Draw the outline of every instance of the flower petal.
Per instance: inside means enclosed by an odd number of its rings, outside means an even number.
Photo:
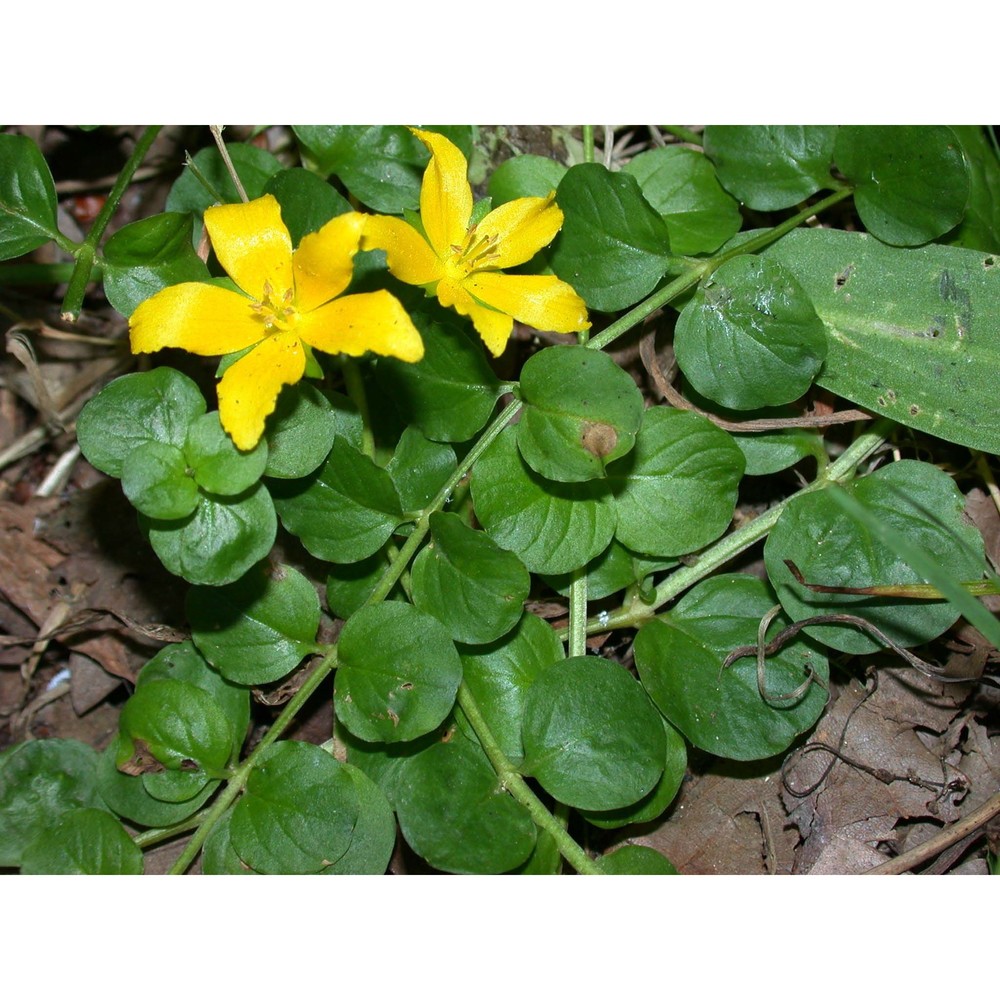
[[[245,451],[255,447],[263,433],[266,418],[274,409],[282,386],[300,381],[305,368],[305,353],[298,337],[288,332],[270,336],[248,354],[234,363],[227,369],[218,386],[219,414],[222,425],[238,448]]]
[[[338,296],[347,288],[353,275],[353,258],[358,250],[365,217],[357,212],[347,212],[330,220],[318,232],[306,235],[292,257],[295,280],[295,307],[301,312],[308,312]]]
[[[240,288],[257,301],[264,299],[265,283],[280,298],[292,285],[292,251],[290,235],[282,220],[278,201],[269,194],[244,204],[231,204],[212,207],[205,211],[204,218],[217,258],[225,270]]]
[[[410,129],[431,151],[431,160],[424,174],[420,197],[420,209],[421,221],[430,243],[440,257],[444,257],[452,245],[460,246],[465,238],[473,206],[473,196],[467,177],[468,166],[466,158],[452,142],[439,133]]]
[[[469,317],[487,348],[493,356],[499,356],[503,351],[513,329],[513,321],[511,316],[487,307],[473,298],[466,289],[465,285],[449,280],[444,280],[438,284],[437,294],[440,302],[443,306],[454,308],[459,314]]]
[[[152,352],[168,347],[175,347],[200,355],[221,355],[245,349],[263,338],[266,334],[262,319],[254,313],[248,300],[238,292],[205,283],[187,282],[165,288],[140,304],[130,317],[130,334],[131,348],[134,353]]]
[[[388,268],[395,277],[409,284],[424,285],[437,281],[444,273],[443,264],[425,238],[414,228],[402,219],[385,216],[371,216],[365,219],[361,245],[363,250],[381,249],[386,252]]]
[[[510,275],[497,272],[479,272],[469,276],[463,284],[468,292],[483,303],[508,314],[520,322],[539,330],[563,333],[580,332],[590,327],[585,303],[569,285],[552,275]]]
[[[424,350],[421,338],[408,314],[396,298],[387,291],[382,290],[372,293],[355,294],[339,298],[301,317],[297,330],[303,341],[313,348],[332,354],[342,353],[358,357],[368,351],[410,362],[419,361],[423,356]]]
[[[516,266],[529,260],[540,250],[552,242],[563,223],[563,213],[554,203],[555,192],[545,198],[531,197],[520,198],[504,204],[487,214],[477,226],[477,237],[495,237],[495,255],[488,261],[491,268],[507,268]]]

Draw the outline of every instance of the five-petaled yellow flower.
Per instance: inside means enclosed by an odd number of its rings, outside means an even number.
[[[274,409],[282,386],[298,382],[305,372],[311,349],[360,357],[366,350],[412,362],[422,359],[423,345],[419,334],[398,300],[386,291],[337,297],[350,285],[364,217],[352,211],[334,218],[317,232],[304,237],[294,252],[275,197],[267,195],[247,203],[216,206],[205,211],[204,220],[219,262],[240,291],[195,281],[166,287],[139,305],[130,319],[131,349],[137,354],[174,346],[199,355],[224,355],[253,348],[225,371],[218,388],[220,422],[241,450],[253,449],[263,433],[265,419]]]
[[[386,250],[389,272],[406,283],[423,286],[443,304],[470,318],[492,355],[500,355],[508,341],[515,319],[536,329],[564,333],[579,332],[590,328],[585,303],[570,286],[552,275],[508,275],[501,270],[523,264],[554,239],[563,222],[563,213],[554,203],[554,191],[546,197],[521,198],[501,205],[472,226],[473,196],[467,177],[467,159],[447,138],[436,133],[412,129],[413,133],[431,150],[431,160],[425,172],[420,195],[420,217],[423,233],[399,217],[375,216],[365,219],[361,248]]]

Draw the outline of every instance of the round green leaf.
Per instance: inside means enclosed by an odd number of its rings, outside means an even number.
[[[661,854],[652,848],[640,845],[626,845],[601,857],[596,862],[602,873],[606,875],[678,875],[676,868]]]
[[[412,848],[432,866],[444,871],[458,873],[495,874],[511,870],[529,858],[535,843],[536,829],[527,810],[504,790],[481,748],[456,734],[448,743],[438,742],[405,762],[396,806],[401,832]]]
[[[196,776],[203,783],[211,779],[224,777],[230,760],[238,746],[232,727],[224,711],[214,699],[201,688],[187,682],[173,679],[151,681],[138,687],[122,709],[119,726],[123,741],[118,760],[119,768],[127,764],[132,772],[155,773],[163,768]]]
[[[410,740],[429,732],[442,722],[453,706],[462,675],[458,654],[445,629],[436,619],[407,604],[390,602],[362,608],[343,626],[338,645],[339,668],[336,676],[335,699],[337,717],[353,735],[371,742],[396,742]]]
[[[869,232],[882,241],[899,246],[912,246],[930,241],[958,225],[963,218],[970,191],[969,171],[961,144],[953,131],[946,126],[842,126],[838,133],[834,155],[838,167],[855,186],[854,199],[858,213]]]
[[[424,510],[455,470],[457,465],[455,453],[451,446],[430,441],[413,425],[405,428],[386,468],[398,493],[403,509],[410,511]]]
[[[475,644],[492,642],[508,632],[519,620],[530,589],[530,576],[517,556],[500,548],[485,533],[469,528],[458,515],[435,512],[430,517],[431,542],[416,556],[411,571],[414,606],[437,618],[455,641]]]
[[[264,472],[267,476],[285,479],[297,479],[308,475],[317,469],[328,456],[339,428],[355,420],[360,431],[360,416],[353,410],[349,416],[318,389],[306,381],[284,388],[279,396],[276,409],[266,422],[267,460]],[[340,435],[355,443],[351,434],[342,429]],[[337,402],[347,399],[338,395]],[[343,415],[343,420],[338,419],[338,415]]]
[[[616,537],[629,549],[652,556],[665,557],[695,551],[719,537],[729,525],[734,511],[738,486],[744,470],[744,458],[730,435],[696,413],[656,406],[646,410],[633,452],[608,467],[608,481],[614,491],[617,514]]]
[[[793,560],[809,584],[856,587],[924,582],[914,569],[869,531],[844,513],[823,490],[792,500],[773,529],[763,552],[768,574],[786,611],[796,620],[820,614],[854,614],[866,619],[903,647],[915,646],[939,636],[958,619],[958,612],[949,602],[815,593],[797,584],[783,560]],[[926,463],[903,459],[843,487],[893,531],[951,570],[957,580],[980,580],[984,566],[983,541],[977,529],[963,518],[964,498],[949,475]],[[821,625],[808,628],[808,633],[832,648],[856,654],[870,653],[884,648],[879,642],[855,627],[844,625]]]
[[[228,680],[243,685],[261,685],[280,679],[297,666],[304,657],[317,650],[315,641],[321,615],[318,595],[310,581],[294,568],[264,562],[255,566],[237,581],[222,587],[193,587],[188,593],[186,608],[195,644],[208,661]]]
[[[556,188],[566,173],[566,167],[549,157],[530,154],[526,154],[513,157],[503,162],[494,170],[489,179],[488,188],[494,207],[522,197],[545,197]]]
[[[827,350],[825,329],[808,296],[790,270],[763,258],[745,254],[723,264],[689,301],[678,320],[674,339],[678,365],[698,392],[721,405],[736,409],[752,409],[792,402],[807,390],[822,366]]]
[[[585,163],[570,168],[560,183],[557,192],[557,203],[564,213],[563,228],[551,255],[551,264],[556,274],[575,288],[590,308],[609,312],[623,309],[636,303],[654,289],[667,270],[670,260],[670,244],[667,224],[645,199],[635,178],[625,173],[613,173],[599,164]]]
[[[74,740],[48,739],[31,741],[14,746],[0,755],[0,867],[15,867],[21,864],[22,851],[41,833],[52,826],[62,814],[78,808],[98,807],[103,804],[97,786],[97,754],[92,748]]]
[[[746,475],[759,476],[772,474],[795,465],[804,458],[811,457],[817,460],[819,468],[824,468],[828,460],[822,435],[816,431],[792,428],[785,430],[766,433],[744,434],[734,434],[733,438],[746,459]]]
[[[328,183],[311,171],[300,167],[280,171],[269,178],[265,186],[265,192],[274,195],[281,207],[281,216],[291,235],[293,246],[297,246],[305,235],[316,232],[332,218],[352,210],[350,203]]]
[[[151,545],[164,566],[172,573],[194,584],[220,586],[234,581],[268,554],[276,536],[277,520],[271,499],[266,489],[259,485],[240,497],[225,500],[203,494],[192,515],[181,521],[162,521],[147,519],[140,515],[140,527],[147,532]]]
[[[785,751],[797,737],[815,724],[826,705],[827,693],[821,683],[814,683],[796,700],[767,704],[759,692],[755,657],[744,657],[722,671],[723,659],[737,646],[755,644],[760,620],[773,606],[776,600],[765,582],[749,576],[731,575],[712,577],[695,587],[668,613],[640,627],[633,650],[641,682],[662,713],[696,746],[718,756],[736,760],[759,760]],[[794,691],[807,677],[810,669],[824,685],[829,675],[827,661],[811,643],[796,640],[766,660],[766,691],[776,696]],[[781,617],[772,627],[775,634],[788,620]]]
[[[23,255],[41,246],[57,236],[59,232],[56,218],[57,198],[54,183],[48,165],[35,142],[26,136],[0,135],[0,260],[6,260]]]
[[[473,437],[486,423],[495,406],[499,391],[499,383],[487,360],[481,345],[470,338],[465,327],[452,321],[429,321],[419,313],[412,314],[424,342],[425,354],[421,361],[413,364],[389,358],[380,359],[375,374],[384,400],[391,400],[404,424],[414,424],[432,441],[464,441]]]
[[[367,558],[354,563],[331,565],[326,588],[327,604],[331,612],[336,616],[346,620],[364,605],[374,591],[388,567],[389,562],[385,552],[379,552]],[[391,594],[402,594],[401,589],[397,583]]]
[[[342,859],[351,846],[352,835],[359,818],[358,789],[347,768],[318,746],[297,741],[281,741],[266,749],[248,779],[245,792],[233,811],[230,823],[230,836],[233,849],[249,867],[264,874],[309,874],[319,872]]]
[[[177,520],[189,516],[198,504],[199,496],[197,484],[188,471],[188,467],[183,451],[174,445],[153,441],[148,441],[131,450],[122,463],[121,476],[123,491],[135,508],[148,517],[166,520]]]
[[[818,191],[832,186],[830,170],[837,130],[836,126],[707,126],[704,135],[705,153],[715,162],[719,180],[728,191],[750,208],[761,211],[772,211],[794,206]]]
[[[666,743],[662,721],[643,689],[624,668],[597,657],[576,657],[557,663],[544,670],[525,693],[522,736],[525,752],[525,768],[556,800],[581,809],[600,810],[616,809],[631,805],[651,791],[663,773]]]
[[[587,566],[587,588],[588,600],[597,601],[637,584],[641,590],[649,584],[651,574],[677,566],[677,561],[672,559],[654,559],[637,555],[616,540],[612,540],[611,544]],[[569,596],[572,580],[572,574],[545,575],[545,582],[554,590],[564,596]]]
[[[140,303],[165,287],[187,281],[206,281],[210,276],[207,266],[198,256],[192,244],[193,220],[189,213],[162,213],[124,226],[109,239],[103,248],[104,264],[104,290],[111,305],[124,316],[130,316]]]
[[[389,473],[379,467],[367,456],[338,436],[324,465],[308,479],[291,483],[280,482],[274,483],[275,505],[285,528],[300,538],[308,551],[318,558],[333,562],[356,562],[378,551],[403,519],[399,499]]]
[[[714,251],[740,230],[742,221],[737,202],[720,186],[712,163],[699,151],[673,146],[645,151],[628,162],[622,169],[638,179],[643,196],[666,220],[671,249],[677,254],[690,255]]]
[[[78,874],[101,875],[138,875],[143,873],[143,857],[141,851],[119,822],[107,812],[99,809],[78,809],[63,814],[25,849],[21,864],[22,875],[69,875]]]
[[[607,547],[615,528],[615,515],[606,484],[599,480],[582,483],[559,483],[545,479],[533,471],[522,458],[516,443],[517,427],[507,427],[485,453],[473,469],[471,488],[477,517],[493,540],[502,547],[515,552],[530,572],[549,573],[569,572],[585,565]]]
[[[166,201],[166,210],[176,212],[191,212],[201,217],[205,209],[217,203],[239,203],[242,199],[234,184],[226,164],[213,144],[199,150],[193,157],[193,166],[186,166],[172,187]],[[247,143],[227,143],[226,147],[234,167],[242,182],[248,197],[252,200],[264,194],[268,180],[283,169],[280,161],[270,152]]]
[[[242,860],[233,847],[230,827],[233,810],[229,810],[213,827],[204,844],[200,858],[202,873],[206,875],[259,875]]]
[[[526,691],[543,670],[565,656],[562,645],[552,627],[533,614],[525,613],[514,630],[497,642],[473,649],[465,648],[460,650],[464,679],[490,729],[506,757],[515,763],[520,762],[524,755],[521,737],[521,727]]]
[[[163,367],[146,372],[129,374],[114,380],[84,406],[77,423],[77,437],[84,456],[91,465],[110,476],[121,477],[123,461],[134,448],[151,441],[182,448],[191,422],[206,412],[205,401],[195,382],[171,368]]]
[[[267,461],[268,446],[263,439],[250,451],[244,452],[236,448],[228,434],[223,430],[217,412],[203,414],[190,424],[184,447],[184,456],[197,484],[205,491],[220,496],[235,496],[250,488],[262,477]]]
[[[605,353],[575,346],[556,346],[541,350],[526,362],[521,373],[520,389],[525,406],[517,429],[519,450],[530,467],[544,477],[562,482],[579,482],[604,476],[606,464],[624,455],[632,448],[643,415],[643,398],[633,379]]]
[[[359,815],[352,834],[350,847],[338,861],[322,870],[322,874],[343,875],[359,874],[380,875],[386,873],[396,842],[396,819],[385,795],[377,785],[361,770],[348,764],[342,765],[354,784],[358,799]]]

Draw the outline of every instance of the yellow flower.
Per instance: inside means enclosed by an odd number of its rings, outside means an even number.
[[[493,356],[501,354],[509,338],[515,319],[536,329],[564,333],[584,331],[590,327],[584,302],[569,285],[550,275],[507,275],[501,270],[523,264],[554,239],[562,224],[563,214],[554,203],[555,191],[544,198],[519,198],[490,211],[478,224],[470,225],[474,199],[467,177],[467,160],[444,135],[411,129],[433,154],[423,179],[420,197],[420,217],[423,233],[402,219],[380,215],[365,219],[361,248],[386,250],[389,272],[406,283],[425,286],[443,305],[469,317]]]
[[[130,319],[131,347],[136,354],[173,346],[200,355],[224,355],[253,348],[225,371],[218,388],[220,422],[240,450],[253,449],[263,433],[265,419],[274,409],[282,386],[298,382],[305,372],[311,349],[360,357],[366,350],[412,362],[422,359],[424,344],[400,302],[386,291],[337,297],[350,285],[364,217],[354,211],[339,216],[303,239],[294,252],[275,197],[266,195],[248,203],[217,206],[206,210],[204,218],[217,258],[240,292],[206,283],[187,282],[165,288],[139,305]]]

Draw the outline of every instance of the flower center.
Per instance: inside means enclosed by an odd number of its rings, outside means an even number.
[[[499,234],[477,234],[477,228],[474,224],[468,230],[462,245],[450,245],[450,253],[445,263],[452,277],[461,280],[476,270],[487,269],[493,266],[492,262],[498,255],[497,245],[499,241]]]
[[[295,324],[297,319],[297,313],[293,304],[294,298],[294,290],[290,288],[278,297],[269,282],[265,281],[261,300],[252,304],[251,308],[258,316],[269,333],[289,331]]]

